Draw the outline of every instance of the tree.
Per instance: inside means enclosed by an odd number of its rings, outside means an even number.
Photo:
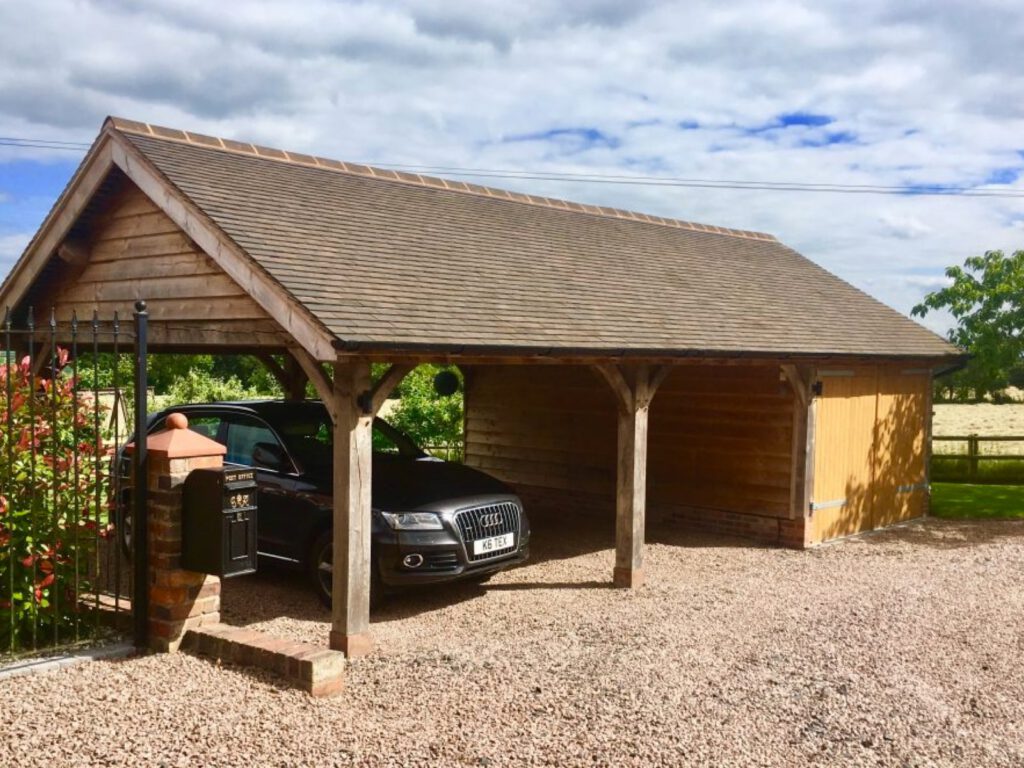
[[[930,293],[911,312],[922,317],[932,310],[948,310],[958,324],[949,333],[950,340],[968,351],[973,356],[967,368],[957,375],[957,385],[972,390],[976,398],[999,393],[1008,385],[1012,371],[1024,362],[1024,249],[1007,256],[1001,251],[988,251],[983,256],[966,258],[963,267],[951,266],[945,272],[953,283],[938,291]]]
[[[463,395],[461,391],[462,374],[455,367],[424,364],[411,371],[396,389],[395,393],[400,399],[388,415],[387,420],[408,434],[420,445],[432,447],[436,450],[451,449],[460,456],[463,437]],[[448,396],[438,394],[434,388],[434,378],[441,370],[450,370],[460,377],[460,391]]]

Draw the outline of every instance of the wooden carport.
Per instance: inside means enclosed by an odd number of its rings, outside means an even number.
[[[870,525],[849,523],[879,491],[880,412],[909,391],[917,409],[899,434],[888,434],[884,449],[904,457],[905,471],[892,482],[920,484],[931,374],[960,356],[947,342],[862,294],[768,236],[559,201],[351,164],[118,119],[108,119],[84,162],[0,290],[0,304],[22,313],[29,306],[54,307],[60,317],[127,310],[137,298],[149,302],[153,350],[252,353],[264,360],[293,397],[312,381],[335,421],[334,607],[331,646],[357,656],[369,650],[371,423],[383,400],[411,367],[422,362],[456,362],[469,372],[468,416],[488,402],[496,429],[507,429],[525,406],[542,421],[552,397],[528,406],[530,379],[516,392],[481,385],[494,370],[527,372],[557,393],[561,381],[585,373],[580,393],[599,385],[613,410],[597,409],[596,422],[614,418],[614,437],[601,433],[612,454],[616,528],[615,584],[634,588],[642,583],[650,414],[659,389],[676,380],[721,382],[742,371],[734,398],[719,408],[745,427],[736,402],[753,396],[778,406],[766,428],[785,462],[763,471],[785,486],[783,504],[728,489],[758,457],[720,461],[696,505],[683,489],[665,494],[677,507],[725,514],[725,529],[743,533],[743,516],[765,520],[779,542],[799,546],[890,521],[892,514],[872,516]],[[853,424],[871,459],[855,503],[842,496],[839,527],[814,523],[816,483],[834,465],[841,481],[861,455],[842,458],[843,431]],[[825,374],[857,382],[870,377],[872,404],[837,395],[827,454],[816,448]],[[714,426],[677,403],[685,394],[671,400],[680,433],[715,442]],[[573,481],[522,483],[513,459],[497,457],[506,463],[494,473],[543,493],[575,490]],[[571,445],[558,443],[550,454],[569,467],[578,457]],[[384,377],[371,381],[372,362],[391,363]],[[920,372],[926,386],[906,385],[907,370]],[[501,449],[535,450],[509,439]],[[671,472],[677,459],[667,452],[663,462]]]

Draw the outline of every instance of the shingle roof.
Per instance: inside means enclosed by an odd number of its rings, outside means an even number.
[[[834,276],[767,235],[708,226],[506,192],[291,153],[117,119],[111,123],[169,180],[341,341],[365,347],[502,348],[617,352],[807,354],[946,356],[958,351],[938,336]]]

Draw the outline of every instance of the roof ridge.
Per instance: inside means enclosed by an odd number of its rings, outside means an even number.
[[[693,231],[768,242],[779,242],[772,234],[702,224],[625,210],[521,193],[457,181],[336,160],[227,139],[110,116],[103,124],[122,132],[142,135],[269,160],[335,171],[363,177],[394,181],[436,189],[443,189],[485,197],[522,203],[535,206],[653,224]]]

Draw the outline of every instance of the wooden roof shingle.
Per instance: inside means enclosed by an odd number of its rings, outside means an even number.
[[[281,151],[113,118],[109,124],[281,286],[304,305],[346,348],[391,349],[566,351],[611,353],[941,356],[960,354],[950,343],[806,259],[770,236],[519,194]]]

